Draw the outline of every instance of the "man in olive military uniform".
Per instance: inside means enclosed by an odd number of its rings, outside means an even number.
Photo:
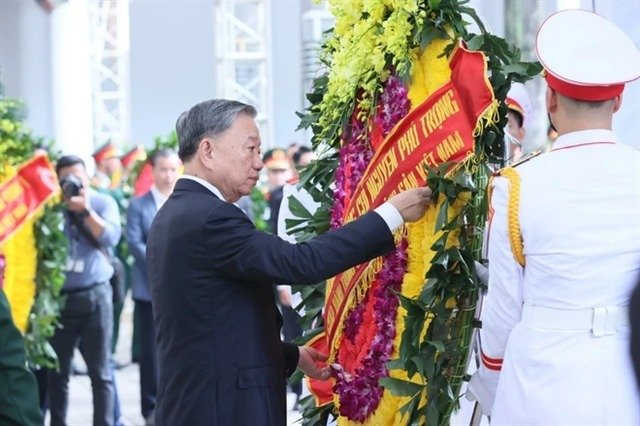
[[[8,302],[4,292],[0,287],[0,425],[6,425],[27,426],[43,424],[43,417],[39,407],[39,401],[37,384],[32,372],[26,368],[25,349],[23,337],[13,322]]]

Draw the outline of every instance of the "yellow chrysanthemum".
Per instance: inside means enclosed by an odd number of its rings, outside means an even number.
[[[36,291],[35,281],[37,262],[37,254],[33,226],[35,218],[31,218],[23,223],[20,229],[7,241],[0,248],[5,256],[6,265],[4,280],[4,289],[11,308],[12,317],[17,327],[23,334],[26,330]]]
[[[0,122],[0,131],[3,132],[8,133],[12,133],[15,129],[15,124],[11,121],[7,119],[1,119]]]
[[[4,274],[4,291],[9,302],[13,319],[18,329],[24,333],[27,329],[30,312],[36,292],[35,279],[37,264],[37,253],[33,225],[36,218],[32,217],[21,225],[20,229],[13,234],[10,238],[0,245],[0,251],[5,255],[6,267]],[[15,167],[5,166],[4,176],[0,177],[0,184],[15,174]]]

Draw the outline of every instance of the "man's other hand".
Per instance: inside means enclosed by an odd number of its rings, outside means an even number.
[[[421,188],[409,189],[394,196],[388,200],[398,211],[402,217],[405,223],[418,221],[425,213],[427,208],[432,202],[431,198],[432,192],[430,188],[423,187]]]
[[[308,377],[324,381],[329,379],[331,375],[330,368],[329,366],[319,367],[316,365],[316,361],[325,362],[329,357],[313,348],[305,346],[301,346],[299,349],[299,359],[297,367]]]

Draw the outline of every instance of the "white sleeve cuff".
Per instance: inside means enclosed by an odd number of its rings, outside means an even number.
[[[404,220],[398,210],[389,202],[385,202],[380,206],[373,210],[380,215],[387,225],[392,233],[398,228],[404,224]]]

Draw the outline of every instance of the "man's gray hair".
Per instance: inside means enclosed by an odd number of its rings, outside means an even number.
[[[178,155],[183,162],[186,162],[194,156],[202,139],[206,137],[216,137],[230,128],[239,114],[245,114],[255,119],[257,112],[253,106],[236,101],[221,99],[212,99],[197,104],[180,115],[176,123],[176,130],[179,142],[179,150]]]

